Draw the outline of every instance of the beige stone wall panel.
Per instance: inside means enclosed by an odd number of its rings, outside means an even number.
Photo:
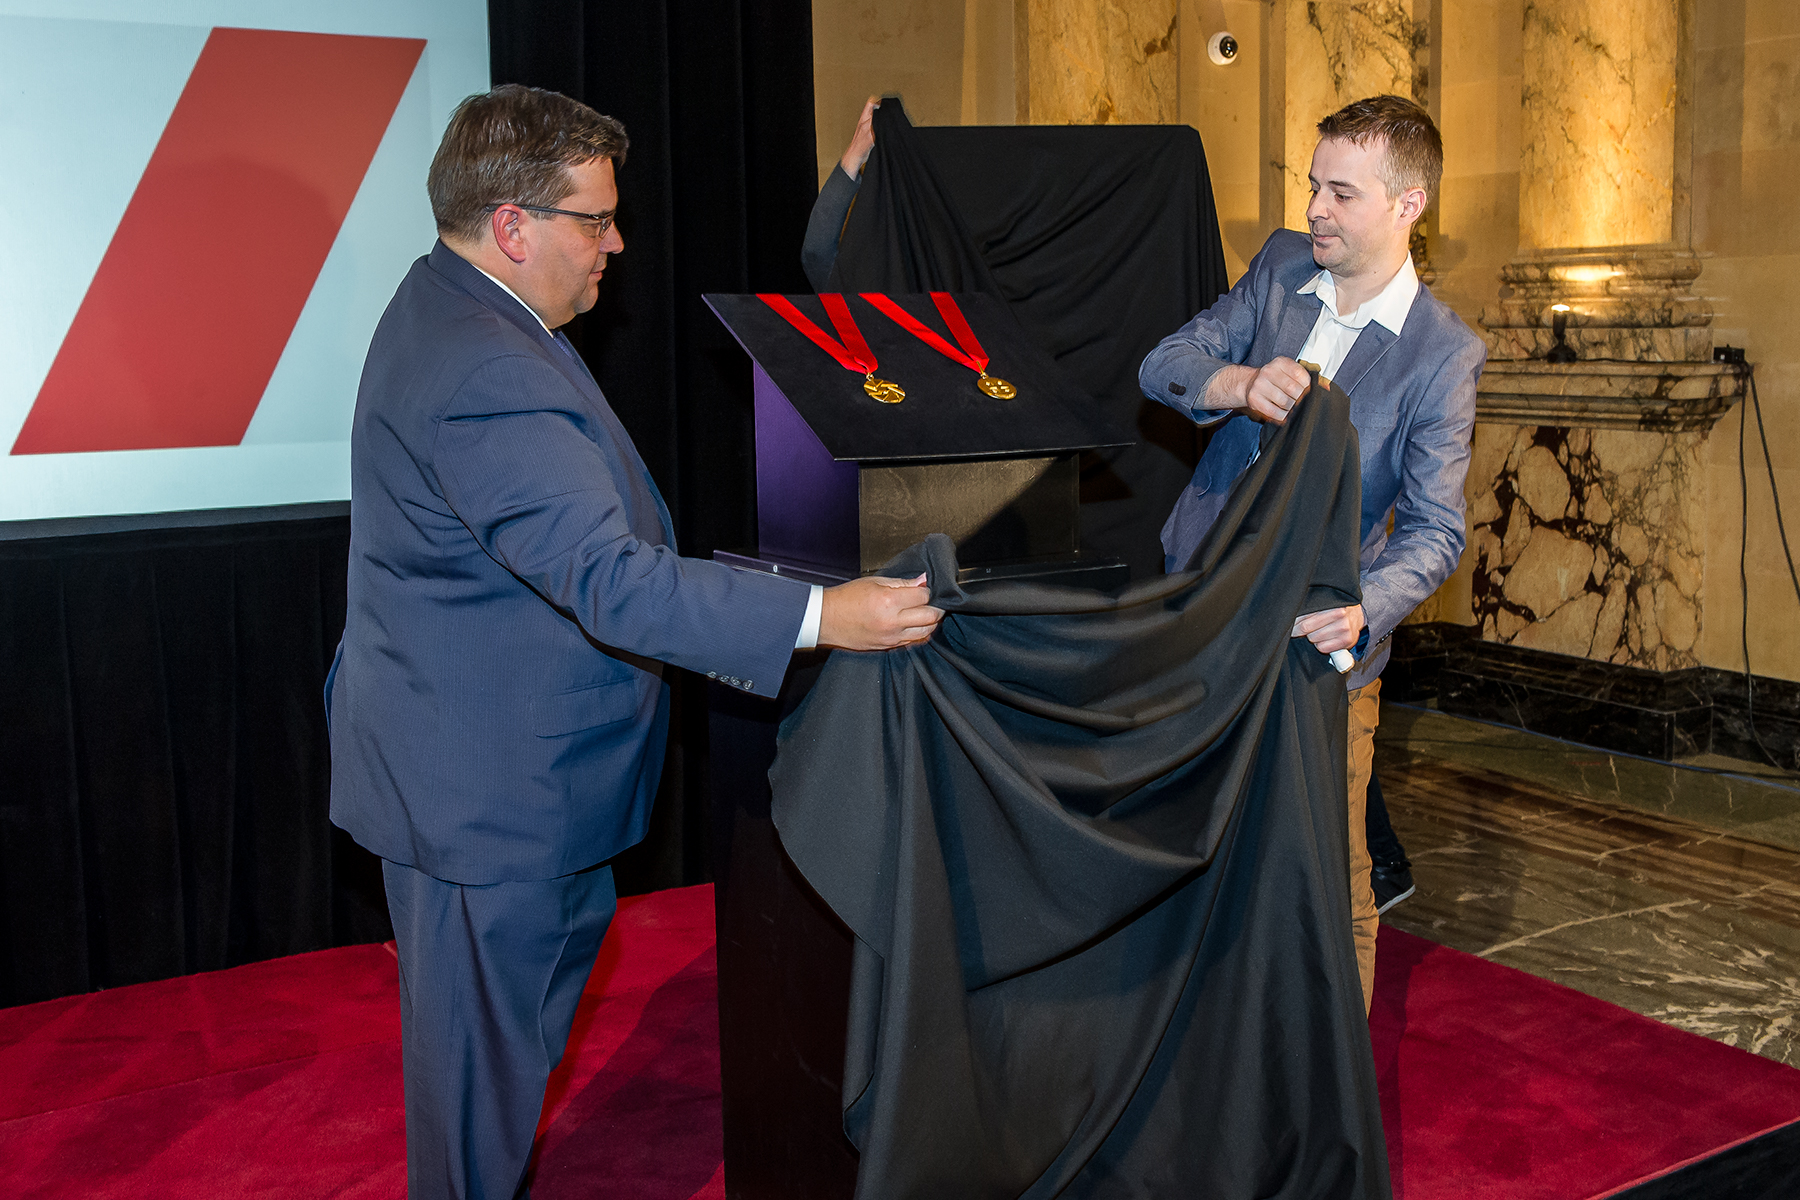
[[[1790,201],[1800,154],[1800,5],[1790,0],[1735,0],[1697,5],[1697,69],[1694,201],[1696,249],[1711,255],[1699,284],[1716,309],[1715,341],[1746,347],[1753,362],[1792,548],[1800,552],[1800,326],[1791,313],[1800,271],[1800,224],[1792,216]],[[1739,586],[1740,518],[1738,440],[1746,406],[1741,405],[1716,426],[1705,452],[1711,499],[1707,523],[1706,615],[1701,632],[1702,662],[1732,671],[1744,668],[1741,614],[1747,592],[1750,666],[1759,674],[1800,681],[1800,608],[1782,549],[1754,418],[1745,441],[1749,494],[1747,588]]]
[[[1226,28],[1239,39],[1238,60],[1224,67],[1211,62],[1206,52],[1206,40],[1219,29],[1208,28],[1202,14],[1214,7],[1194,0],[1181,0],[1179,8],[1179,120],[1195,128],[1202,137],[1220,225],[1228,277],[1235,282],[1270,232],[1262,219],[1261,180],[1266,167],[1262,141],[1262,76],[1267,5],[1259,0],[1225,0],[1222,6]]]
[[[813,0],[813,45],[816,137],[819,181],[826,179],[851,137],[867,95],[899,94],[914,125],[958,124],[962,109],[962,64],[965,17],[963,0]]]

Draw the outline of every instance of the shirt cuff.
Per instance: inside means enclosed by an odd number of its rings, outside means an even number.
[[[815,584],[810,586],[810,593],[802,623],[795,644],[795,650],[810,650],[817,647],[820,631],[824,588],[820,585]]]

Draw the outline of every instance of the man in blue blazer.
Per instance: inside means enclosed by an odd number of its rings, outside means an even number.
[[[1349,811],[1353,919],[1366,1006],[1372,996],[1377,921],[1363,815],[1379,710],[1379,680],[1392,630],[1454,571],[1465,543],[1463,488],[1474,421],[1476,383],[1486,357],[1483,343],[1418,281],[1408,252],[1411,229],[1437,191],[1442,169],[1442,141],[1428,114],[1408,99],[1383,95],[1354,103],[1321,121],[1310,176],[1309,234],[1281,230],[1272,235],[1232,291],[1158,345],[1143,361],[1139,381],[1145,395],[1206,424],[1222,422],[1162,532],[1168,570],[1181,570],[1222,508],[1228,490],[1257,454],[1260,422],[1282,422],[1311,386],[1306,363],[1347,392],[1359,441],[1362,490],[1361,605],[1301,616],[1293,628],[1324,653],[1352,648],[1359,659],[1350,674]]]
[[[666,506],[625,431],[559,326],[593,306],[608,256],[622,251],[614,172],[627,150],[622,125],[558,94],[509,85],[463,101],[452,117],[427,181],[441,240],[404,279],[371,340],[352,430],[352,505],[347,622],[326,691],[333,759],[331,819],[381,858],[400,965],[409,1196],[511,1198],[522,1190],[547,1078],[562,1054],[581,992],[615,906],[609,859],[642,838],[661,768],[668,718],[667,663],[762,696],[774,696],[795,648],[887,649],[927,637],[941,614],[907,581],[863,579],[829,590],[678,556]]]

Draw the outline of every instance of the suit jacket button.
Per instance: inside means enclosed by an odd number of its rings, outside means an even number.
[[[1173,394],[1177,396],[1181,396],[1185,395],[1186,391],[1185,387],[1179,383],[1171,381],[1168,385],[1168,390]]]
[[[716,680],[718,676],[716,671],[708,671],[707,674],[707,678]]]

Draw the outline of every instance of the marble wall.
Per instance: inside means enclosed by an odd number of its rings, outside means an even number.
[[[1426,23],[1415,20],[1413,0],[1298,0],[1285,5],[1286,95],[1284,174],[1284,223],[1290,228],[1305,229],[1305,210],[1310,199],[1308,175],[1318,121],[1353,100],[1381,93],[1422,97],[1426,80],[1415,59],[1428,37]]]
[[[1478,424],[1468,486],[1472,613],[1485,640],[1661,671],[1699,666],[1706,504],[1702,433],[1483,424]]]
[[[1590,247],[1665,242],[1671,238],[1675,159],[1677,0],[1527,0],[1523,14],[1523,49],[1528,68],[1522,96],[1520,231],[1522,248]]]
[[[1036,124],[1174,123],[1178,121],[1178,0],[1026,0],[1025,61],[1028,86],[1021,107],[1021,120]]]
[[[1431,231],[1432,291],[1471,324],[1500,298],[1501,269],[1523,247],[1662,239],[1679,197],[1651,188],[1616,213],[1537,202],[1526,220],[1521,165],[1547,159],[1548,100],[1534,97],[1532,132],[1526,132],[1526,39],[1543,37],[1549,21],[1584,20],[1622,64],[1595,55],[1590,83],[1604,93],[1631,80],[1627,122],[1587,124],[1588,110],[1567,108],[1565,126],[1607,150],[1614,142],[1639,147],[1613,164],[1622,181],[1661,162],[1661,77],[1636,70],[1678,0],[1529,0],[1504,0],[1368,0],[1223,0],[1225,18],[1243,47],[1237,64],[1220,69],[1204,59],[1203,3],[1177,0],[1174,114],[1198,128],[1206,142],[1227,254],[1234,276],[1288,212],[1296,179],[1286,160],[1290,126],[1305,126],[1300,156],[1311,154],[1311,124],[1330,109],[1324,84],[1354,92],[1365,84],[1332,82],[1333,45],[1341,79],[1372,70],[1401,83],[1399,16],[1411,12],[1415,69],[1422,63],[1427,100],[1445,135],[1445,176]],[[1800,328],[1785,303],[1800,275],[1800,226],[1787,215],[1794,161],[1800,153],[1800,5],[1790,0],[1706,0],[1693,4],[1692,246],[1706,258],[1695,291],[1713,312],[1712,341],[1746,347],[1753,362],[1791,535],[1800,532]],[[822,170],[836,160],[867,92],[898,88],[921,123],[1010,120],[992,100],[996,78],[1009,86],[1032,46],[1024,36],[1017,61],[999,50],[1034,0],[814,0],[817,112]],[[1738,413],[1733,411],[1693,448],[1709,501],[1698,516],[1706,613],[1691,653],[1704,665],[1741,670],[1738,575]],[[1754,422],[1749,430],[1748,599],[1752,667],[1759,673],[1800,681],[1800,607],[1788,578]],[[1454,578],[1420,611],[1420,618],[1468,622],[1476,617],[1473,549]],[[1157,19],[1113,46],[1129,56],[1163,35],[1169,7],[1159,0],[1141,10]],[[1099,92],[1069,102],[1072,111],[1099,112]],[[1103,6],[1080,0],[1067,10],[1096,17]],[[1628,477],[1603,453],[1599,467]],[[1489,602],[1496,630],[1502,609]]]
[[[1695,248],[1708,256],[1700,283],[1715,312],[1714,341],[1745,347],[1753,363],[1790,542],[1800,556],[1800,326],[1790,310],[1800,269],[1800,225],[1792,219],[1791,200],[1796,161],[1800,161],[1800,5],[1788,0],[1707,0],[1696,11],[1696,119],[1694,127],[1693,234]],[[1746,441],[1749,493],[1747,568],[1751,668],[1759,674],[1800,681],[1800,606],[1787,570],[1754,417],[1750,415]],[[1738,446],[1747,406],[1741,406],[1714,427],[1704,452],[1713,501],[1707,510],[1708,616],[1700,654],[1705,665],[1742,670],[1738,549],[1745,529],[1739,518]]]
[[[1179,106],[1181,120],[1202,132],[1229,275],[1235,281],[1268,236],[1270,225],[1263,222],[1263,176],[1273,174],[1264,146],[1263,77],[1268,64],[1270,8],[1263,0],[1224,0],[1223,4],[1181,0],[1179,11]],[[1224,31],[1232,32],[1239,46],[1237,59],[1225,67],[1211,62],[1206,52],[1207,39],[1221,31],[1217,12],[1223,15]]]

